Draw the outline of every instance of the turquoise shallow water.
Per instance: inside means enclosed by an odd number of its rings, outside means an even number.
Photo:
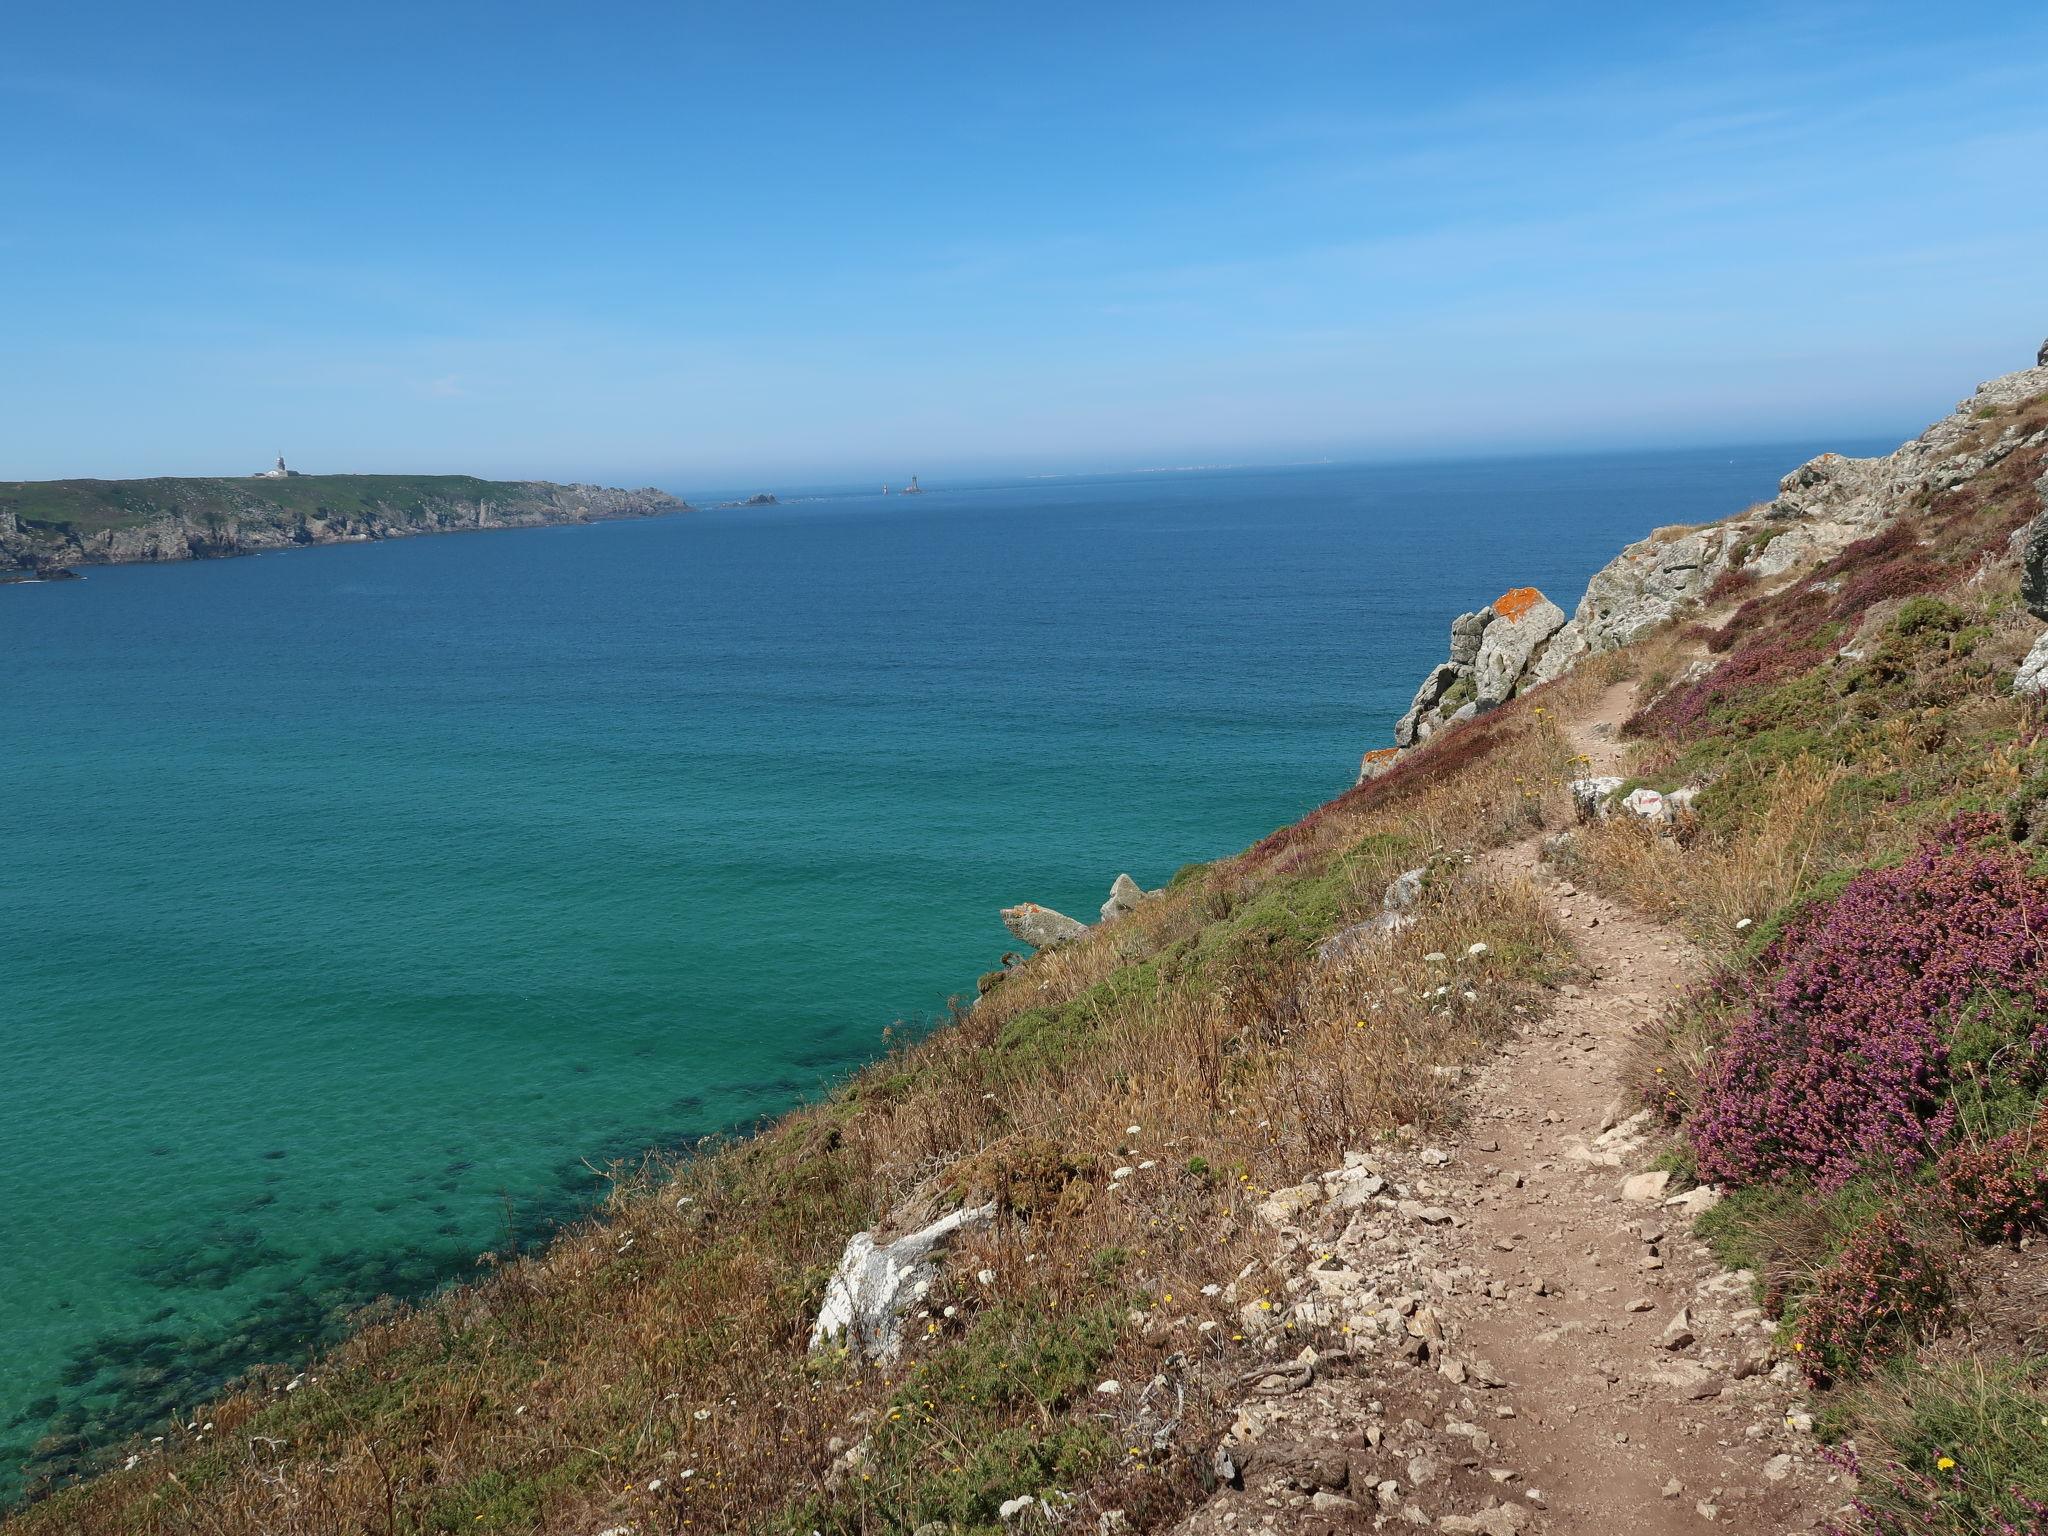
[[[94,570],[85,582],[0,589],[0,768],[10,796],[0,927],[0,1493],[159,1418],[256,1360],[295,1358],[365,1299],[422,1291],[571,1212],[599,1186],[592,1167],[769,1115],[871,1055],[892,1020],[927,1021],[1010,944],[995,909],[1026,897],[1089,916],[1120,868],[1151,885],[1185,862],[1230,853],[1341,789],[1443,647],[1451,615],[1530,581],[1567,604],[1619,545],[1656,524],[1715,516],[1760,497],[1809,448],[1785,448],[1476,463],[1163,474],[954,487],[919,500],[824,494],[775,509],[323,549],[215,563]]]

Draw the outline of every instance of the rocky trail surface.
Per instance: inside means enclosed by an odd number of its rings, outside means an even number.
[[[1266,1332],[1273,1370],[1247,1378],[1248,1399],[1217,1452],[1218,1489],[1179,1532],[1431,1530],[1482,1535],[1817,1531],[1848,1496],[1841,1475],[1817,1454],[1794,1365],[1776,1358],[1773,1327],[1751,1303],[1748,1275],[1721,1271],[1691,1229],[1713,1193],[1671,1194],[1652,1165],[1661,1137],[1623,1094],[1617,1069],[1630,1032],[1703,971],[1704,959],[1671,930],[1550,874],[1536,840],[1493,854],[1493,874],[1529,880],[1574,936],[1588,980],[1565,988],[1551,1017],[1532,1024],[1469,1080],[1461,1135],[1437,1145],[1381,1146],[1348,1154],[1345,1166],[1264,1202],[1287,1279],[1285,1299],[1243,1306],[1247,1337]],[[1617,684],[1574,729],[1593,773],[1619,770],[1618,725],[1632,707],[1632,684]],[[1287,1331],[1345,1341],[1339,1349],[1290,1351]]]

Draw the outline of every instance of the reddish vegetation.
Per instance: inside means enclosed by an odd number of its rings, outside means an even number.
[[[1937,1180],[1952,1217],[1978,1240],[2018,1246],[2031,1233],[2048,1230],[2048,1108],[2044,1108],[2032,1123],[1987,1142],[1962,1144],[1951,1150],[1940,1162]]]
[[[2031,1069],[2048,1041],[2048,965],[2044,965],[2043,936],[2048,934],[2048,888],[2012,851],[1980,852],[1943,838],[1896,868],[1865,871],[1834,899],[1799,922],[1764,956],[1768,985],[1756,982],[1751,1005],[1708,1070],[1691,1134],[1703,1174],[1743,1186],[1802,1171],[1831,1188],[1875,1167],[1909,1172],[1942,1149],[1958,1126],[1950,1058],[1963,1034],[1993,1034],[2003,1070]]]
[[[1625,736],[1660,735],[1685,742],[1707,731],[1711,710],[1753,695],[1810,669],[1825,658],[1818,649],[1777,640],[1766,640],[1747,646],[1697,681],[1669,691],[1649,709],[1638,713],[1623,726]]]
[[[1825,1385],[1839,1375],[1855,1374],[1861,1361],[1873,1354],[1888,1352],[1900,1342],[1922,1338],[1940,1330],[1952,1317],[1952,1281],[1941,1253],[1918,1238],[1895,1212],[1887,1210],[1874,1217],[1815,1279],[1801,1312],[1794,1347],[1805,1375],[1816,1385]]]
[[[1755,571],[1747,567],[1734,566],[1722,571],[1708,588],[1705,600],[1710,604],[1717,604],[1733,597],[1743,591],[1756,585],[1757,579]]]

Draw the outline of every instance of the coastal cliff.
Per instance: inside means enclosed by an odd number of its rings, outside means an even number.
[[[1361,760],[1359,784],[1384,773],[1439,730],[1489,711],[1519,692],[1561,678],[1582,661],[1626,646],[1720,598],[1818,566],[1857,542],[1930,508],[2019,455],[2022,462],[2048,442],[2048,415],[2038,405],[2048,393],[2048,361],[1983,383],[1941,420],[1889,455],[1858,459],[1825,452],[1783,476],[1777,497],[1710,525],[1662,527],[1626,548],[1593,576],[1570,619],[1533,588],[1510,592],[1452,622],[1449,658],[1425,676],[1408,711],[1395,724],[1393,745],[1370,749]]]
[[[1470,1536],[1693,1529],[1958,1536],[2043,1530],[2048,1434],[2041,1309],[2048,1216],[2048,731],[2028,670],[2048,618],[2048,365],[1999,379],[1895,455],[1801,465],[1772,501],[1705,528],[1659,530],[1599,572],[1573,615],[1522,587],[1461,618],[1381,769],[1290,827],[1148,893],[1121,879],[1095,925],[1024,904],[1005,915],[1037,953],[990,975],[973,1006],[758,1134],[622,1178],[603,1212],[531,1256],[486,1255],[478,1279],[410,1309],[380,1308],[335,1352],[175,1394],[153,1356],[111,1361],[158,1415],[122,1449],[90,1422],[51,1433],[30,1461],[39,1499],[7,1525],[29,1536],[330,1530],[992,1534],[1428,1530]]]
[[[0,482],[0,572],[55,573],[80,565],[172,561],[240,555],[320,544],[359,542],[429,534],[646,517],[691,510],[681,499],[652,487],[634,490],[532,481],[491,481],[468,476],[294,475],[288,478],[169,478]]]

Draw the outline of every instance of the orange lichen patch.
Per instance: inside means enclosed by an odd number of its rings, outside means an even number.
[[[1491,604],[1497,617],[1512,623],[1518,621],[1544,599],[1542,593],[1534,587],[1522,587],[1505,592]]]
[[[1380,749],[1371,750],[1364,754],[1363,761],[1367,763],[1376,764],[1388,762],[1400,755],[1401,749],[1397,747],[1389,747]]]

